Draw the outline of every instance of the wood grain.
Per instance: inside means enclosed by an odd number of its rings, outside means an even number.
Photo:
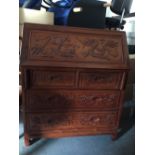
[[[129,64],[127,47],[126,36],[124,32],[111,31],[94,29],[81,28],[58,26],[51,26],[35,24],[25,24],[24,29],[23,43],[21,57],[22,86],[23,90],[22,95],[24,110],[24,136],[26,145],[30,145],[30,138],[40,138],[44,137],[49,138],[56,137],[77,136],[81,136],[103,134],[112,134],[113,138],[117,138],[117,131],[119,124],[122,111],[124,92],[129,68]]]

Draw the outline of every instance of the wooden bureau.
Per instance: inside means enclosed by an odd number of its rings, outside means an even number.
[[[112,138],[116,138],[122,109],[124,92],[129,68],[129,63],[127,45],[125,32],[113,31],[98,29],[76,28],[72,27],[54,26],[31,24],[24,24],[24,32],[22,49],[21,60],[23,94],[22,98],[24,107],[24,130],[25,144],[30,146],[30,139],[43,137],[48,138],[70,136],[95,135],[98,134],[112,134]]]

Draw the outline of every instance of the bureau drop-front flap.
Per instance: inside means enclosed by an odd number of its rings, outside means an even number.
[[[61,67],[69,67],[88,68],[121,69],[128,69],[128,53],[127,48],[126,37],[125,32],[113,31],[106,30],[100,29],[95,29],[79,28],[60,26],[53,26],[33,24],[28,24],[28,23],[24,25],[24,33],[22,49],[21,60],[21,66],[38,66]]]

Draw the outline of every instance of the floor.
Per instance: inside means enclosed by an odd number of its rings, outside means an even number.
[[[32,145],[28,147],[27,148],[24,144],[23,135],[23,124],[21,112],[20,113],[19,128],[20,126],[19,141],[19,154],[22,155],[135,155],[135,134],[134,119],[134,115],[133,102],[128,102],[124,108],[121,123],[120,123],[121,128],[120,132],[119,137],[116,141],[111,141],[111,136],[107,135],[93,136],[89,136],[65,138],[49,139],[42,139],[36,142]]]

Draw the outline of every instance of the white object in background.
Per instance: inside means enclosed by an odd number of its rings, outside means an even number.
[[[118,14],[116,14],[111,11],[110,7],[106,7],[106,17],[118,16],[116,15]],[[112,0],[96,0],[99,1],[109,3],[111,3]]]
[[[37,10],[24,8],[19,8],[19,32],[20,30],[19,35],[22,36],[23,36],[23,27],[24,23],[34,23],[39,24],[54,25],[54,13],[42,11],[41,10]]]
[[[126,22],[126,25],[125,23],[123,31],[125,31],[126,32],[128,45],[135,45],[135,17],[131,17],[129,18],[125,18]]]

